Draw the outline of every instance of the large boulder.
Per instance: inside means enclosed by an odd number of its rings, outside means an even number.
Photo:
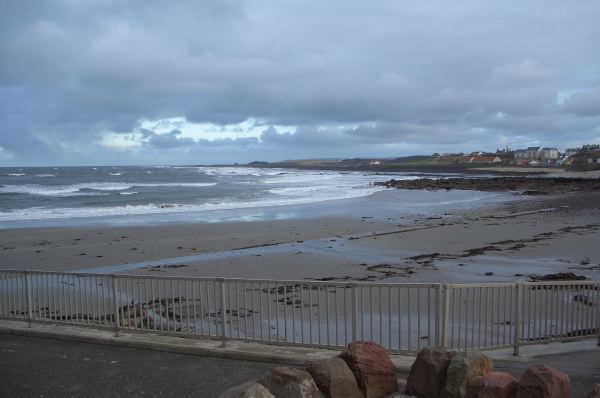
[[[442,349],[423,348],[418,354],[411,368],[407,381],[406,393],[425,398],[434,398],[438,397],[446,376],[447,369],[456,352]]]
[[[477,351],[470,351],[466,352],[459,352],[451,360],[446,373],[446,378],[441,390],[440,396],[449,398],[468,397],[476,396],[480,384],[483,377],[493,370],[493,364],[490,358]]]
[[[353,373],[359,386],[367,398],[376,398],[385,396],[397,391],[398,387],[396,376],[396,368],[389,356],[383,348],[374,342],[351,342],[340,356],[347,364]]]
[[[335,358],[325,359],[313,362],[307,367],[307,371],[311,374],[317,386],[327,398],[347,398],[360,396],[360,394],[356,380],[353,373],[349,368],[345,361],[340,358],[336,357]]]
[[[585,398],[600,398],[600,383],[595,383],[587,393],[585,396]]]
[[[321,395],[310,374],[305,370],[281,366],[273,368],[271,372],[258,381],[263,385],[276,397],[297,398],[317,398]]]
[[[519,398],[567,398],[571,397],[571,383],[568,375],[556,369],[552,368],[540,363],[530,366],[523,375],[518,383],[516,397]]]
[[[227,390],[218,397],[220,398],[275,398],[275,396],[265,387],[261,384],[255,381],[250,381],[231,388]]]
[[[506,398],[513,397],[517,387],[518,381],[512,374],[505,372],[490,372],[484,376],[479,387],[478,398]]]

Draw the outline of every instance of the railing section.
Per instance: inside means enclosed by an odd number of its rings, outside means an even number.
[[[533,282],[512,284],[504,283],[472,284],[450,284],[445,287],[445,309],[442,345],[454,349],[481,349],[514,346],[516,354],[520,345],[551,341],[556,340],[560,341],[600,336],[600,282],[570,281],[568,282]]]
[[[437,345],[440,284],[372,284],[203,278],[189,278],[73,273],[0,271],[0,316],[4,318],[56,322],[77,325],[215,338],[266,342],[275,344],[332,347],[341,347],[354,340],[372,340],[395,352],[415,352],[424,346]]]
[[[516,284],[482,284],[478,285],[462,284],[447,285],[446,290],[446,326],[444,330],[444,345],[449,348],[456,349],[470,349],[495,348],[513,345],[517,311],[516,310]]]
[[[575,281],[577,282],[570,282],[524,283],[523,300],[524,305],[522,330],[521,335],[523,344],[535,343],[539,341],[560,340],[600,335],[600,282]]]
[[[600,335],[600,282],[497,283],[477,284],[390,284],[168,277],[27,271],[0,271],[0,317],[35,322],[49,322],[143,332],[182,335],[228,340],[260,341],[275,344],[338,348],[357,340],[372,340],[393,352],[413,353],[426,346],[441,346],[454,349],[483,349],[514,346],[516,354],[520,345],[556,340],[561,341]]]

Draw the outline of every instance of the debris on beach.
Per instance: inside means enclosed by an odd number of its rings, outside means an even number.
[[[556,273],[541,275],[529,275],[530,280],[528,281],[533,282],[557,281],[574,281],[585,280],[588,278],[581,275],[577,275],[571,272],[560,272]]]

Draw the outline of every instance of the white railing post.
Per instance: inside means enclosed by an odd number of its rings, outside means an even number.
[[[32,301],[31,280],[31,276],[28,271],[24,271],[25,281],[25,286],[27,301],[27,313],[28,327],[31,328],[32,326],[32,321],[33,315],[32,317],[33,312],[32,305],[33,299]]]
[[[114,275],[111,275],[112,281],[113,298],[114,306],[114,314],[113,318],[115,331],[115,337],[119,337],[120,327],[119,307],[119,303],[117,297],[117,275],[112,274]]]
[[[597,345],[600,346],[600,283],[596,283],[594,288],[596,292],[596,303],[595,303],[597,307],[596,322],[596,331],[598,335],[597,338]]]
[[[513,356],[518,356],[519,354],[520,341],[522,336],[521,335],[523,319],[523,296],[524,284],[521,282],[516,284],[516,295],[515,306],[514,311],[516,319],[514,326],[515,330],[514,329]]]
[[[443,317],[441,301],[441,284],[437,284],[435,287],[435,330],[436,336],[435,343],[436,347],[442,347],[442,339]]]
[[[449,319],[450,291],[448,284],[443,284],[444,296],[444,309],[442,325],[442,337],[441,348],[448,348],[448,335]]]
[[[351,284],[352,292],[352,301],[351,305],[352,307],[352,342],[357,341],[358,319],[358,284],[354,283]]]
[[[218,283],[219,281],[221,294],[220,293],[221,309],[221,347],[226,347],[226,320],[225,297],[225,278],[217,278]]]

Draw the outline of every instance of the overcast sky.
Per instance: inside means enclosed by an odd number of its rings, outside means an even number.
[[[0,165],[44,165],[189,164],[328,157],[383,157],[478,150],[493,150],[509,145],[514,148],[532,145],[567,147],[600,141],[600,0],[540,1],[531,0],[475,1],[368,1],[209,0],[203,1],[115,0],[0,0]]]

